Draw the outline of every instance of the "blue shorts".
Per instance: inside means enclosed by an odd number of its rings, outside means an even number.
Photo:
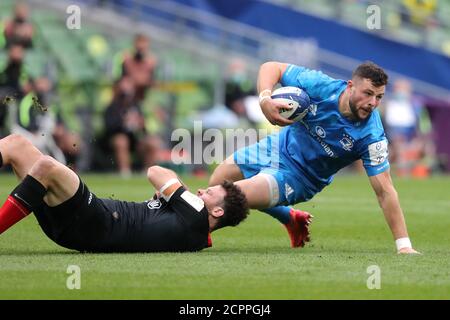
[[[316,188],[303,176],[301,172],[289,158],[279,151],[280,147],[278,143],[278,135],[271,135],[250,146],[237,150],[233,156],[234,161],[238,166],[246,179],[254,176],[260,174],[268,180],[271,198],[270,207],[281,205],[292,205],[310,200],[317,192]]]

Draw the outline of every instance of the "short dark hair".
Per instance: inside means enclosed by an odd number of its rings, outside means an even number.
[[[229,181],[225,180],[221,185],[226,192],[226,196],[224,198],[224,214],[219,218],[214,230],[216,230],[226,226],[234,226],[238,225],[241,221],[245,220],[249,213],[249,208],[247,200],[245,195],[240,188],[240,187]]]
[[[148,36],[142,33],[137,33],[136,35],[135,33],[134,40],[134,41],[138,41],[143,40],[149,41],[150,40]]]
[[[372,83],[375,87],[379,87],[388,84],[388,76],[382,68],[376,64],[371,61],[366,61],[358,66],[353,72],[352,78],[358,77],[366,79],[370,79]]]

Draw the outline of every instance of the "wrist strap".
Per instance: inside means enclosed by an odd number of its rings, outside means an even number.
[[[259,95],[259,102],[261,105],[263,101],[267,99],[271,98],[271,91],[270,89],[266,89],[262,91]]]
[[[160,188],[160,190],[159,191],[162,197],[168,202],[173,194],[175,192],[173,192],[169,195],[165,195],[164,192],[165,191],[171,186],[176,183],[180,183],[178,179],[177,178],[173,178],[169,180]]]
[[[396,240],[395,241],[397,249],[398,250],[402,249],[403,248],[412,248],[412,245],[410,239],[407,237],[403,237],[405,238],[400,238]]]

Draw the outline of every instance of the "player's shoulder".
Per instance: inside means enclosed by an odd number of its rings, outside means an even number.
[[[204,211],[206,207],[204,201],[199,197],[188,190],[184,186],[180,186],[173,194],[170,200],[170,204],[174,207],[181,205],[183,209],[189,209],[190,211],[194,211],[199,213]]]
[[[288,64],[283,74],[283,77],[296,77],[300,75],[303,76],[315,78],[326,78],[331,80],[335,80],[335,79],[323,72],[323,71],[293,64]]]
[[[285,86],[297,86],[305,90],[313,101],[317,103],[328,101],[328,102],[339,94],[347,84],[347,82],[343,80],[333,78],[319,70],[309,69],[305,67],[289,64],[282,77],[281,84]]]
[[[373,142],[382,140],[386,139],[385,134],[384,128],[382,124],[381,117],[378,110],[374,110],[371,115],[369,119],[361,124],[359,130],[360,140],[364,141],[368,144]]]
[[[381,116],[378,110],[376,108],[372,113],[370,117],[367,121],[367,128],[372,131],[380,131],[384,132],[384,129],[382,123]]]

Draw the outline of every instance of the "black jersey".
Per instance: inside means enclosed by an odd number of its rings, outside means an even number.
[[[113,222],[111,236],[106,242],[106,247],[127,251],[195,251],[207,247],[209,227],[207,210],[202,200],[188,191],[183,187],[179,187],[168,202],[161,198],[139,203],[102,199],[101,200],[113,215]]]
[[[153,252],[170,251],[175,252],[200,250],[208,246],[209,231],[208,212],[202,200],[181,186],[173,193],[168,202],[161,198],[140,203],[98,198],[88,190],[84,183],[80,182],[80,186],[76,194],[71,199],[56,207],[45,206],[35,211],[35,215],[44,231],[49,237],[62,246],[80,251],[101,252]]]

